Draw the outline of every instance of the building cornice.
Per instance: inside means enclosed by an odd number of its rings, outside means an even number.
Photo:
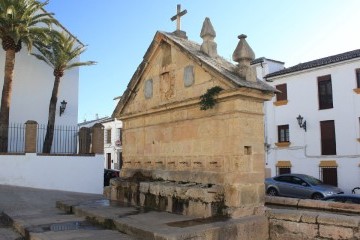
[[[336,67],[340,65],[345,65],[352,62],[360,61],[360,58],[356,58],[356,59],[345,60],[345,61],[329,64],[321,66],[308,69],[306,69],[298,71],[285,74],[273,76],[274,77],[267,77],[265,76],[266,81],[268,82],[272,82],[276,80],[277,80],[291,76],[294,76],[310,72],[314,72],[323,69]]]

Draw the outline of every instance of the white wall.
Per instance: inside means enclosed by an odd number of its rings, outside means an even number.
[[[41,124],[46,124],[48,117],[48,111],[50,99],[54,81],[53,69],[43,62],[28,54],[24,45],[21,51],[16,54],[11,102],[10,113],[10,122],[20,123],[24,123],[28,120],[34,120]],[[61,79],[58,96],[58,102],[56,116],[56,125],[67,125],[76,126],[78,114],[78,102],[79,80],[79,69],[77,68],[65,72],[64,76]],[[2,92],[4,77],[4,72],[5,52],[0,47],[0,92]],[[61,100],[65,100],[68,104],[64,113],[60,118],[59,113],[59,108]]]
[[[279,84],[286,83],[287,87],[288,105],[274,107],[273,102],[276,101],[276,97],[265,104],[266,112],[266,142],[271,145],[267,155],[267,167],[271,168],[271,172],[273,176],[276,174],[276,166],[277,161],[285,160],[291,161],[292,165],[291,172],[306,173],[319,178],[319,163],[323,160],[335,160],[338,164],[338,185],[349,193],[351,189],[360,185],[360,144],[357,140],[360,136],[359,124],[360,110],[360,94],[356,94],[353,90],[356,86],[355,69],[360,67],[360,60],[356,59],[345,62],[330,65],[282,76],[272,78],[275,82],[269,83],[274,86]],[[333,156],[327,156],[321,155],[320,121],[335,120],[336,145],[337,155]],[[331,74],[333,97],[333,109],[319,110],[318,95],[317,77]],[[290,140],[291,144],[289,148],[278,148],[274,145],[277,141],[277,125],[289,124]],[[299,114],[303,116],[307,124],[307,131],[299,127],[296,118]]]
[[[0,184],[47,189],[99,194],[103,194],[103,155],[87,156],[38,156],[35,154],[28,154],[24,155],[0,155]]]
[[[257,78],[261,80],[264,80],[264,78],[267,74],[284,69],[284,63],[277,61],[275,61],[264,58],[263,61],[252,65],[256,70]]]

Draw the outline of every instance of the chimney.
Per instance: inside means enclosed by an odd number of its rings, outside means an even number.
[[[207,17],[206,17],[203,23],[203,25],[201,31],[200,36],[203,40],[203,42],[200,49],[202,52],[213,58],[215,58],[218,56],[217,53],[217,45],[214,41],[215,36],[216,38],[216,33],[213,27],[209,18]]]
[[[250,66],[251,61],[255,59],[255,55],[253,51],[247,42],[246,39],[247,36],[244,34],[242,34],[238,36],[240,40],[234,52],[232,57],[234,61],[238,63],[236,70],[238,75],[248,81],[256,82],[256,73],[255,69]]]

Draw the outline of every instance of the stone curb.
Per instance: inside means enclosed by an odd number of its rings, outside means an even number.
[[[341,213],[356,213],[360,214],[360,205],[358,204],[341,203],[333,202],[328,202],[319,200],[303,199],[291,198],[281,197],[277,197],[265,196],[265,205],[273,205],[291,207],[298,209],[315,209],[324,210]]]
[[[272,209],[266,211],[266,215],[271,219],[283,220],[287,221],[296,222],[301,223],[299,222],[318,224],[337,226],[345,227],[358,228],[360,225],[360,218],[357,216],[348,216],[335,214],[325,213],[320,212],[318,213],[304,211],[284,209]]]

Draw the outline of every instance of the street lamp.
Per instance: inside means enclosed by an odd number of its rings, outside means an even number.
[[[66,108],[67,103],[64,99],[61,103],[60,108],[60,116],[63,114]]]
[[[303,122],[303,118],[300,114],[296,119],[297,119],[299,126],[299,127],[304,129],[306,133],[306,121]]]

